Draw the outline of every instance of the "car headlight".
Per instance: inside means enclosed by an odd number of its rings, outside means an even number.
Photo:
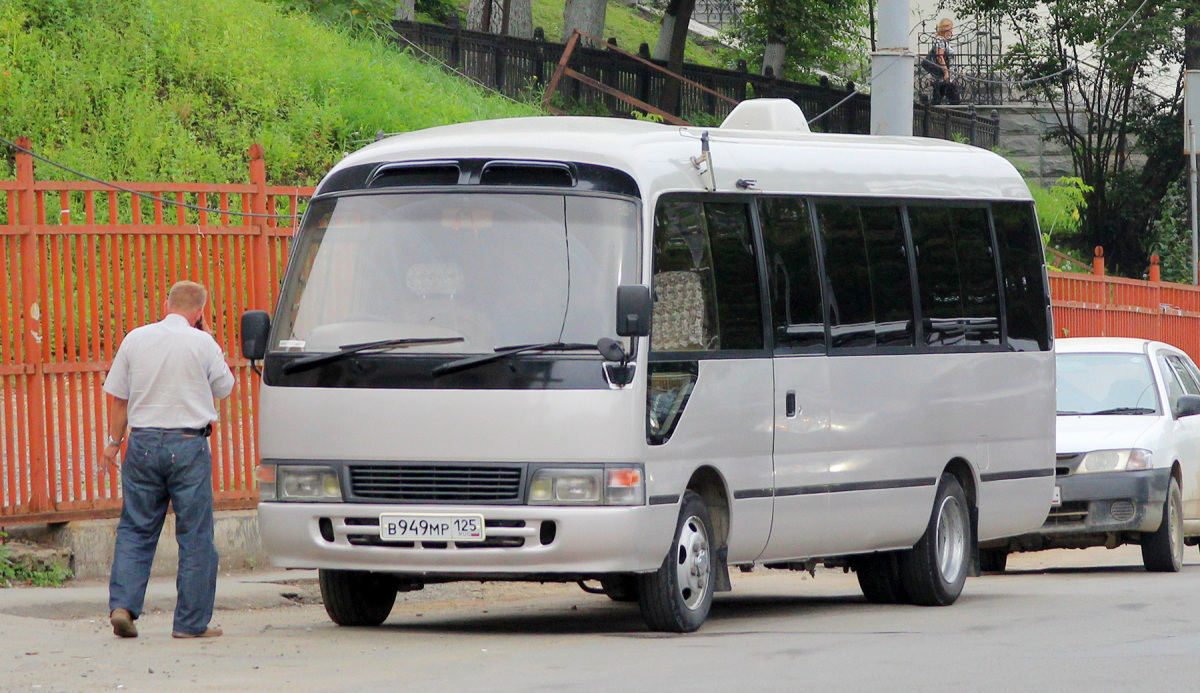
[[[534,505],[642,505],[645,501],[644,473],[640,467],[542,468],[534,471],[529,485],[528,502]]]
[[[317,465],[264,465],[259,466],[259,480],[260,500],[295,501],[343,501],[338,475],[332,467]],[[264,480],[264,477],[273,477],[273,480]]]
[[[1077,469],[1077,473],[1084,473],[1118,471],[1129,471],[1150,469],[1153,465],[1151,451],[1143,449],[1126,449],[1124,450],[1106,450],[1089,452],[1084,457]]]

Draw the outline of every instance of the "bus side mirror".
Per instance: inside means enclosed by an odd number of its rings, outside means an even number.
[[[266,353],[270,327],[270,316],[266,311],[258,310],[252,310],[244,312],[241,318],[241,347],[243,356],[251,361],[263,359]]]
[[[638,285],[625,285],[617,287],[617,320],[616,331],[618,336],[627,337],[635,337],[646,336],[650,334],[651,319],[653,304],[649,287]]]

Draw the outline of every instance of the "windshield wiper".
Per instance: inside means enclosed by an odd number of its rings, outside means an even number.
[[[1086,413],[1086,415],[1123,415],[1146,414],[1152,414],[1156,412],[1156,409],[1141,407],[1118,407]]]
[[[344,345],[340,346],[338,351],[326,353],[315,354],[296,359],[284,364],[281,370],[286,374],[307,370],[326,363],[341,359],[352,354],[370,351],[428,345],[456,343],[465,341],[463,337],[447,337],[443,338],[406,338],[382,340],[370,342]]]
[[[431,372],[434,377],[457,372],[500,360],[517,354],[530,352],[545,351],[599,350],[598,344],[578,343],[550,342],[548,343],[517,345],[496,348],[493,353],[476,355],[448,362],[435,367]]]
[[[1056,416],[1075,416],[1084,415],[1084,412],[1074,411],[1063,411],[1061,410],[1056,412]]]

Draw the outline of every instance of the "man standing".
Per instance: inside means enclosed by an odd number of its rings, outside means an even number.
[[[141,612],[155,551],[169,501],[175,512],[179,558],[173,636],[177,638],[214,637],[223,634],[220,628],[209,628],[215,597],[218,557],[213,539],[213,507],[211,454],[207,439],[217,415],[213,399],[229,396],[235,380],[214,337],[201,319],[208,297],[204,285],[182,280],[170,287],[163,320],[132,330],[121,343],[103,387],[111,397],[108,439],[101,459],[114,469],[127,427],[131,430],[122,472],[123,503],[111,573],[109,608],[115,636],[137,637],[135,622]]]

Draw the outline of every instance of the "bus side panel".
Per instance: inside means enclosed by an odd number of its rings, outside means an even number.
[[[755,560],[765,545],[771,527],[772,449],[772,364],[769,358],[756,359],[717,359],[700,361],[698,375],[694,388],[673,434],[665,444],[647,447],[648,496],[676,496],[682,494],[696,469],[706,465],[715,468],[722,477],[731,500],[730,534],[728,560],[735,563]]]
[[[940,474],[953,459],[965,460],[976,480],[993,471],[1039,474],[1052,467],[1053,413],[1043,405],[1053,405],[1052,354],[1038,358],[1019,353],[956,353],[893,356],[831,357],[833,455],[830,460],[830,509],[841,552],[855,552],[913,545],[925,531]],[[1010,526],[1037,527],[1045,517],[1045,507],[1038,513],[1033,503],[1008,499],[1016,504],[1004,508]],[[1037,448],[1049,444],[1050,456],[1038,458],[1009,458],[1012,452]],[[989,511],[995,506],[990,498],[983,497]]]

